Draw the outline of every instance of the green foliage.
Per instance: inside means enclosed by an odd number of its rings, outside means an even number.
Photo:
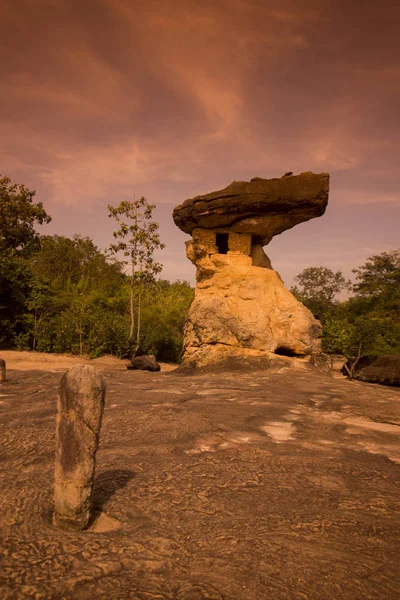
[[[103,332],[113,332],[113,318],[118,319],[116,312],[125,310],[125,299],[121,302],[121,290],[126,284],[127,278],[122,272],[122,264],[108,259],[104,253],[96,247],[90,239],[75,235],[72,239],[61,236],[43,236],[41,250],[31,257],[29,263],[35,279],[35,285],[31,292],[27,301],[27,306],[33,316],[33,323],[31,327],[32,348],[42,351],[63,352],[100,355],[102,347],[105,352],[110,352],[109,333],[106,341],[93,333],[103,324]],[[104,320],[107,315],[109,324],[108,331],[104,325]],[[109,309],[113,303],[114,310]]]
[[[389,252],[385,252],[368,258],[365,264],[353,270],[356,276],[356,282],[353,289],[356,295],[348,303],[349,317],[354,325],[356,343],[361,344],[363,354],[379,354],[400,353],[400,250]]]
[[[400,319],[395,320],[392,316],[383,311],[360,316],[354,320],[353,325],[354,330],[353,343],[354,347],[361,347],[363,355],[368,354],[375,354],[379,355],[386,354],[400,353]]]
[[[22,184],[12,184],[10,178],[6,176],[0,177],[0,254],[2,254],[7,250],[13,250],[16,254],[27,256],[39,247],[39,237],[34,228],[35,223],[41,224],[50,222],[51,218],[46,212],[41,202],[37,203],[32,202],[36,191],[31,191]]]
[[[115,218],[120,225],[119,229],[114,232],[113,235],[117,242],[110,245],[110,252],[115,253],[122,251],[125,257],[129,257],[129,261],[136,271],[157,274],[162,270],[162,265],[154,261],[153,256],[155,250],[165,248],[165,245],[160,242],[158,231],[159,227],[158,223],[152,221],[152,215],[155,205],[148,203],[143,196],[139,200],[129,201],[122,201],[116,208],[108,204],[109,217]],[[121,220],[122,217],[129,221],[127,223]]]
[[[14,338],[23,332],[25,323],[26,301],[31,289],[31,275],[29,270],[22,260],[12,251],[0,253],[0,348],[5,348],[12,345]]]
[[[43,318],[36,332],[36,349],[40,351],[78,354],[83,353],[95,357],[107,354],[123,357],[130,356],[130,346],[126,333],[130,319],[128,310],[129,282],[124,281],[113,296],[105,295],[101,289],[92,290],[88,295],[77,287],[59,298],[56,311]],[[159,360],[179,362],[182,352],[183,328],[187,312],[193,298],[194,290],[185,282],[170,283],[162,281],[151,284],[143,291],[142,337],[140,346],[138,350],[140,354],[155,354]],[[25,344],[24,349],[29,349],[24,338]]]
[[[50,285],[42,282],[37,278],[33,277],[31,280],[31,286],[29,294],[26,300],[26,307],[29,312],[26,316],[27,321],[27,325],[26,329],[30,332],[32,340],[32,351],[36,350],[37,339],[41,337],[42,329],[46,321],[46,316],[50,315],[54,309],[55,297]],[[29,335],[25,340],[27,346],[29,339]],[[26,349],[31,349],[27,347]]]
[[[298,286],[292,287],[291,290],[295,297],[305,304],[317,318],[323,320],[327,315],[332,313],[337,303],[336,297],[340,292],[349,288],[351,282],[346,280],[340,271],[335,272],[325,267],[308,267],[295,277],[295,281],[298,282]]]
[[[110,259],[87,238],[76,236],[72,239],[61,236],[42,236],[41,249],[25,260],[11,252],[9,258],[0,262],[0,347],[13,347],[22,350],[78,354],[85,354],[95,357],[108,354],[127,358],[132,350],[127,335],[130,323],[129,306],[131,289],[130,280],[122,271],[122,263]],[[192,300],[194,291],[186,282],[148,281],[141,280],[136,287],[133,299],[136,306],[140,293],[142,297],[142,336],[138,352],[155,354],[160,360],[179,362],[182,350],[183,328],[187,312]]]
[[[126,358],[131,353],[131,341],[126,334],[132,326],[131,308],[137,310],[136,331],[136,344],[139,352],[151,352],[161,359],[178,361],[181,355],[183,325],[194,292],[186,282],[156,282],[155,277],[163,267],[153,259],[154,250],[164,248],[158,236],[158,224],[152,221],[153,206],[143,198],[134,202],[121,202],[117,208],[109,206],[110,216],[116,219],[120,227],[114,234],[116,241],[111,247],[113,253],[123,252],[131,264],[131,278],[123,273],[123,263],[106,255],[89,238],[76,235],[72,238],[56,235],[39,237],[34,228],[35,224],[49,223],[50,219],[41,203],[33,203],[34,192],[21,185],[12,185],[9,178],[3,176],[0,180],[0,347],[63,353],[88,354],[94,357],[107,353]]]
[[[133,202],[121,202],[118,207],[109,206],[110,215],[121,225],[114,235],[117,243],[110,245],[113,255],[122,252],[132,267],[130,277],[123,273],[123,263],[109,257],[87,237],[38,236],[34,228],[35,224],[49,223],[50,219],[41,203],[33,203],[34,193],[21,185],[13,185],[8,177],[1,177],[0,182],[0,348],[30,349],[48,352],[87,354],[94,357],[109,354],[127,358],[131,353],[134,333],[136,333],[134,351],[140,354],[155,354],[159,360],[179,361],[182,352],[183,328],[195,292],[186,281],[173,283],[155,279],[162,266],[153,260],[154,250],[164,248],[158,236],[158,224],[152,221],[153,206],[143,198]],[[353,270],[356,280],[353,286],[354,297],[342,302],[338,302],[338,294],[350,286],[340,271],[334,272],[324,267],[309,267],[296,277],[297,286],[291,290],[323,323],[323,349],[327,352],[347,355],[400,353],[400,250],[373,255],[361,266]]]
[[[121,263],[107,259],[106,255],[96,247],[90,239],[75,235],[72,239],[56,235],[41,237],[41,249],[30,258],[28,262],[33,276],[33,285],[26,302],[31,318],[30,328],[31,340],[31,349],[43,351],[66,352],[83,354],[92,351],[87,342],[93,323],[94,298],[101,296],[110,299],[114,298],[114,290],[119,290],[126,280]]]
[[[342,354],[346,356],[352,356],[355,351],[354,341],[355,329],[353,325],[346,319],[330,316],[325,320],[323,328],[322,347],[323,351],[329,354]]]
[[[400,282],[400,250],[387,252],[370,257],[365,264],[357,269],[353,269],[353,273],[355,273],[357,281],[353,288],[357,296],[365,298],[372,298],[379,301],[381,305],[389,303],[393,300],[397,302],[399,298]]]
[[[161,360],[168,362],[179,362],[182,353],[183,341],[183,330],[187,314],[194,297],[194,291],[187,282],[170,283],[166,281],[158,281],[147,287],[143,295],[142,322],[142,334],[138,351],[142,354],[155,354]]]
[[[330,270],[318,268],[308,268],[296,278],[302,286],[301,290],[294,288],[295,295],[323,321],[323,350],[329,353],[337,353],[352,357],[362,354],[381,354],[400,353],[400,251],[392,251],[373,256],[367,259],[366,263],[353,271],[356,276],[356,282],[353,287],[354,296],[345,302],[337,303],[334,299],[334,294],[340,291],[336,284],[343,285],[344,280],[340,272],[328,274],[328,281],[322,276]]]
[[[131,268],[130,287],[130,324],[128,340],[133,347],[133,338],[136,324],[136,342],[133,349],[133,355],[137,352],[140,344],[141,322],[141,303],[144,284],[153,281],[156,274],[161,273],[162,265],[154,261],[153,255],[156,250],[166,248],[160,240],[158,232],[159,224],[152,220],[152,216],[155,205],[149,204],[143,196],[139,200],[129,201],[122,201],[116,208],[108,204],[109,217],[114,218],[120,225],[119,229],[112,233],[117,242],[110,245],[110,250],[114,255],[122,251],[125,257],[128,257]],[[134,295],[137,294],[137,307],[135,312]]]
[[[107,354],[113,355],[122,358],[129,356],[130,348],[126,335],[127,328],[129,327],[129,314],[119,314],[115,312],[109,311],[100,312],[94,308],[91,312],[90,317],[87,337],[86,340],[87,351],[90,356],[94,358]]]
[[[97,248],[90,238],[74,235],[72,239],[62,236],[54,235],[40,237],[41,245],[40,250],[32,256],[29,262],[31,270],[41,281],[50,282],[53,287],[59,290],[66,290],[71,286],[85,284],[86,289],[90,290],[100,286],[104,289],[111,290],[120,282],[122,270],[122,263],[108,259],[105,254]]]
[[[12,184],[10,179],[6,176],[0,177],[0,348],[10,347],[17,339],[19,345],[26,343],[25,330],[30,319],[27,313],[26,300],[30,293],[32,284],[32,279],[30,271],[23,258],[28,256],[36,249],[40,247],[39,237],[34,228],[35,223],[48,223],[51,219],[44,209],[42,203],[33,203],[35,192],[27,189],[24,185]]]

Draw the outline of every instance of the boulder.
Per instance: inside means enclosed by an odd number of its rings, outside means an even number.
[[[154,372],[162,370],[161,369],[160,365],[152,354],[148,356],[141,356],[135,357],[131,360],[131,364],[127,364],[127,369],[132,370],[145,370]]]
[[[400,355],[384,355],[380,356],[374,355],[365,355],[359,359],[354,368],[354,379],[366,382],[395,386],[400,386]],[[348,361],[342,369],[343,374],[348,375],[347,367],[349,370],[351,366],[351,361]]]
[[[294,176],[290,174],[274,179],[253,178],[250,182],[242,181],[234,181],[224,189],[189,199],[174,209],[173,216],[176,225],[186,233],[191,234],[195,228],[214,229],[225,229],[235,233],[250,233],[258,243],[264,246],[276,235],[300,223],[322,215],[327,207],[329,187],[329,177],[327,173],[316,174],[308,172]]]

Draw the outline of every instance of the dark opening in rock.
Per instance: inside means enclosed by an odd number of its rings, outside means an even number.
[[[256,245],[260,245],[263,246],[263,238],[260,236],[256,235],[252,235],[251,238],[251,244],[252,246]]]
[[[229,234],[225,233],[217,233],[216,236],[216,244],[218,251],[219,254],[227,254],[228,252],[228,242]]]
[[[284,356],[288,356],[293,357],[298,355],[291,349],[285,346],[280,346],[275,350],[275,354]]]

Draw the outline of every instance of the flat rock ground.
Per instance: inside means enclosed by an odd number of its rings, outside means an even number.
[[[108,388],[93,498],[97,512],[91,530],[80,533],[59,531],[51,522],[56,402],[58,384],[63,370],[80,359],[1,353],[8,362],[8,381],[0,385],[0,414],[1,490],[0,499],[1,549],[0,596],[3,600],[30,598],[44,599],[227,600],[307,599],[396,600],[400,597],[399,562],[400,389],[353,382],[306,370],[271,372],[182,375],[172,372],[151,373],[126,371],[123,361],[109,358],[91,362],[103,372]]]

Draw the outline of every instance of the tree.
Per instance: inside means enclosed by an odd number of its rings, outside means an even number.
[[[21,258],[16,256],[10,251],[0,253],[0,347],[5,348],[12,346],[16,337],[23,332],[25,315],[27,311],[26,302],[31,289],[31,274],[27,266]]]
[[[386,252],[369,257],[365,264],[352,271],[356,276],[356,282],[352,288],[356,295],[347,302],[348,319],[355,325],[355,339],[361,344],[365,354],[381,354],[398,353],[400,349],[400,250]]]
[[[372,311],[367,314],[357,317],[354,321],[354,346],[361,345],[363,354],[376,354],[378,355],[396,353],[400,352],[400,318],[397,319],[383,311]]]
[[[40,246],[39,236],[34,228],[35,223],[48,223],[51,219],[44,209],[42,203],[33,203],[35,192],[31,191],[21,184],[12,184],[10,178],[6,176],[0,176],[0,320],[1,324],[0,341],[0,346],[7,347],[13,344],[17,336],[23,336],[27,312],[26,301],[31,289],[31,272],[23,260]]]
[[[7,250],[11,250],[17,254],[27,256],[40,246],[38,233],[33,229],[36,223],[42,224],[51,222],[51,218],[46,212],[41,202],[37,203],[32,202],[36,191],[31,191],[22,184],[12,184],[9,177],[5,176],[0,177],[0,252],[2,253]]]
[[[400,250],[389,252],[385,252],[368,258],[366,263],[357,269],[353,269],[357,281],[353,287],[353,291],[359,297],[372,299],[380,304],[393,302],[400,299]]]
[[[158,280],[146,288],[143,295],[143,309],[142,313],[143,333],[141,337],[139,351],[140,353],[157,355],[157,359],[169,362],[180,362],[183,348],[183,331],[188,311],[194,297],[194,290],[187,281],[178,281],[173,283],[163,280]]]
[[[110,262],[107,258],[106,254],[97,247],[90,238],[75,234],[72,238],[57,235],[40,237],[41,245],[40,250],[31,257],[29,261],[30,266],[35,275],[43,281],[49,283],[58,290],[68,291],[72,285],[79,285],[83,279],[89,291],[99,286],[106,290],[112,290],[118,283],[122,276],[122,265],[116,261]]]
[[[27,302],[31,317],[29,330],[32,349],[44,349],[48,351],[70,352],[76,353],[91,352],[96,345],[101,346],[103,341],[93,335],[92,330],[97,328],[97,322],[100,317],[98,306],[105,297],[109,300],[115,299],[128,278],[122,272],[122,264],[117,261],[110,262],[103,251],[98,248],[90,238],[74,235],[72,239],[62,236],[41,236],[41,248],[29,258],[28,263],[33,275],[33,286]],[[105,307],[108,322],[117,317],[116,311],[110,311]]]
[[[322,267],[310,267],[303,270],[300,274],[295,277],[295,281],[299,283],[299,287],[295,286],[291,288],[291,292],[312,311],[315,316],[323,321],[328,314],[332,312],[337,302],[336,298],[339,293],[345,289],[349,289],[351,282],[345,279],[341,271],[334,272],[328,268]]]
[[[355,335],[355,329],[354,325],[350,324],[347,319],[328,316],[323,326],[322,347],[323,351],[329,354],[338,354],[343,355],[349,358],[353,356],[356,348],[354,339]]]
[[[30,331],[32,339],[32,350],[36,351],[37,341],[41,334],[42,325],[48,315],[54,311],[55,297],[50,285],[42,282],[34,277],[32,277],[30,293],[26,301],[26,306],[29,311],[30,317]]]
[[[134,350],[136,354],[140,341],[141,315],[141,302],[143,285],[151,279],[162,270],[162,265],[154,261],[153,256],[155,250],[166,247],[160,240],[158,232],[159,224],[151,220],[155,205],[149,204],[143,196],[139,199],[132,201],[122,201],[116,208],[108,204],[109,217],[114,218],[120,224],[119,229],[112,233],[117,242],[110,245],[110,251],[115,254],[122,251],[125,257],[128,257],[131,268],[130,281],[130,319],[129,342],[132,346],[135,327],[135,315],[134,298],[137,287],[138,293],[136,324],[136,341]],[[127,221],[122,220],[124,217]]]

